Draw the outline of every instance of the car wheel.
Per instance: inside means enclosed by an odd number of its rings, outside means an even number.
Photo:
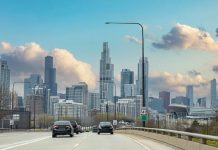
[[[100,135],[100,132],[97,133]]]
[[[52,137],[55,138],[56,136],[56,134],[52,134]]]
[[[76,134],[79,134],[79,132],[76,132]]]
[[[70,134],[70,137],[73,137],[73,134]]]

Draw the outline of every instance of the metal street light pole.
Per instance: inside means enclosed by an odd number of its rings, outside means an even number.
[[[115,98],[114,102],[115,104],[115,121],[116,119],[116,83],[114,83],[115,89]]]
[[[128,24],[139,25],[141,28],[142,44],[142,107],[145,107],[146,106],[145,97],[145,86],[144,79],[145,81],[144,76],[144,34],[143,25],[139,23],[135,22],[107,22],[104,24]],[[142,126],[145,127],[145,121],[143,121]]]

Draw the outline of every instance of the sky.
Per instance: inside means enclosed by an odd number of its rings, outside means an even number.
[[[0,0],[0,53],[2,59],[7,59],[11,70],[12,77],[11,82],[23,79],[32,73],[39,73],[43,76],[43,67],[44,56],[49,55],[54,56],[57,70],[57,79],[60,91],[64,91],[65,87],[81,81],[87,82],[91,90],[98,88],[99,64],[103,41],[107,41],[109,43],[111,59],[115,67],[115,78],[118,83],[120,79],[120,73],[123,68],[127,68],[133,70],[136,78],[137,64],[141,55],[141,31],[139,27],[135,25],[107,25],[104,23],[108,21],[127,22],[138,22],[143,24],[145,39],[145,55],[149,61],[149,96],[157,96],[159,91],[164,90],[168,90],[174,95],[185,95],[185,86],[191,84],[195,86],[195,97],[209,96],[209,81],[213,78],[217,78],[218,66],[218,47],[216,30],[218,26],[217,18],[218,8],[218,0],[198,0],[194,1],[186,0],[139,0],[135,1],[129,0],[47,0]]]

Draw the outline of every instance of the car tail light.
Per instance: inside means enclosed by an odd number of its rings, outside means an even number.
[[[55,129],[60,128],[56,125],[54,125],[53,128]]]

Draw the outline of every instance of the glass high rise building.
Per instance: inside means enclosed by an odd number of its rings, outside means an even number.
[[[127,84],[133,84],[134,82],[134,72],[128,69],[122,69],[121,74],[121,90],[120,88],[121,92],[121,97],[126,97],[125,90],[124,89],[124,85]]]
[[[210,81],[211,88],[210,89],[211,103],[211,107],[215,107],[218,106],[217,98],[216,85],[216,79],[214,79]]]
[[[27,96],[32,96],[33,92],[33,90],[35,87],[36,86],[41,86],[43,85],[43,81],[40,74],[31,74],[29,78],[25,78],[24,81],[24,102],[23,102],[25,107],[26,104],[26,100]]]
[[[166,112],[167,111],[168,113],[170,102],[170,92],[166,91],[160,91],[159,94],[159,99],[162,100],[163,100],[163,106]]]
[[[53,58],[52,56],[49,56],[45,57],[45,65],[44,80],[45,84],[50,91],[51,96],[57,96],[57,90],[56,75],[56,68],[53,67]]]
[[[77,103],[83,103],[81,104],[87,105],[88,95],[88,85],[84,82],[80,82],[80,83],[73,85],[71,86],[73,87],[67,87],[66,90],[66,100],[72,100]]]
[[[145,105],[148,106],[147,104],[148,102],[148,76],[149,70],[148,66],[149,68],[149,63],[147,57],[144,57],[144,93],[145,101]],[[142,95],[142,58],[140,58],[138,65],[138,78],[136,82],[137,88],[137,95]]]
[[[186,97],[189,98],[190,102],[190,107],[193,107],[194,106],[193,99],[194,99],[193,96],[193,85],[188,85],[186,88]]]
[[[8,66],[7,61],[3,60],[0,60],[0,89],[1,95],[0,93],[1,98],[0,103],[0,109],[10,109],[10,97],[9,99],[10,91],[10,70]]]
[[[114,66],[115,65],[111,64],[111,59],[109,53],[109,51],[108,42],[104,42],[103,45],[103,51],[101,52],[100,67],[100,81],[99,79],[100,85],[100,98],[101,102],[109,101],[113,102],[113,93],[114,75]]]

